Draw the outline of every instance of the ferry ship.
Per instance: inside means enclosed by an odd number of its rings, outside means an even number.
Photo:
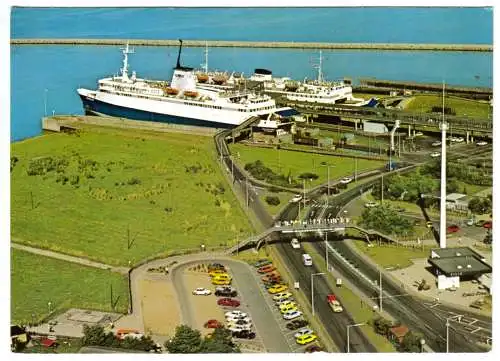
[[[277,128],[281,118],[297,114],[295,110],[288,107],[277,109],[275,101],[269,95],[261,95],[254,92],[234,90],[197,87],[197,77],[193,68],[182,66],[180,62],[182,47],[182,41],[180,41],[177,63],[170,84],[164,81],[139,79],[134,71],[129,78],[128,71],[128,54],[134,53],[127,46],[122,49],[124,57],[120,75],[98,80],[98,90],[92,90],[81,88],[77,90],[82,102],[86,114],[121,117],[137,120],[151,121],[221,128],[233,128],[251,117],[258,116],[263,118],[257,126],[265,128]]]
[[[318,79],[301,82],[295,81],[288,77],[276,78],[272,77],[272,71],[265,69],[255,69],[254,73],[248,80],[262,83],[264,92],[282,96],[289,100],[293,101],[326,104],[333,104],[344,103],[351,106],[373,106],[377,103],[375,99],[371,99],[367,101],[363,99],[354,98],[352,94],[352,87],[346,84],[342,81],[328,82],[324,80],[322,70],[322,53],[320,49],[319,63],[316,67],[318,68]]]

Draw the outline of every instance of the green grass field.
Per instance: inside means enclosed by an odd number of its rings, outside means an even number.
[[[277,149],[261,148],[240,144],[229,144],[232,155],[236,155],[235,159],[239,165],[243,166],[248,163],[260,160],[275,172],[286,175],[290,173],[292,177],[296,178],[303,173],[310,172],[318,175],[318,179],[306,182],[306,190],[317,185],[327,182],[327,166],[321,166],[322,161],[335,167],[330,167],[330,179],[332,180],[346,176],[353,176],[355,169],[355,160],[352,158],[347,158],[318,154],[283,150],[279,150],[279,159]],[[366,170],[378,168],[384,164],[384,161],[357,159],[357,168],[358,174]]]
[[[17,242],[93,259],[113,265],[127,265],[129,261],[133,264],[147,257],[168,253],[174,250],[223,245],[238,234],[241,239],[251,234],[250,224],[224,178],[217,163],[212,137],[208,137],[171,133],[158,133],[89,127],[80,135],[52,134],[11,145],[11,155],[19,159],[11,173],[11,231],[13,239]],[[64,160],[69,163],[62,174],[52,171],[42,175],[27,176],[30,160],[47,156]],[[93,167],[85,163],[85,159],[97,162]],[[56,181],[64,176],[68,177],[69,182]]]
[[[128,309],[128,282],[126,276],[104,270],[87,267],[28,253],[20,250],[11,249],[11,313],[12,323],[26,324],[31,322],[33,313],[35,321],[43,319],[48,313],[48,302],[51,302],[52,312],[72,307],[111,311],[111,296],[110,287],[113,287],[113,297],[116,304],[115,311],[126,313]]]
[[[482,102],[469,99],[454,97],[445,97],[445,107],[450,107],[455,111],[457,116],[462,116],[477,117],[487,119],[491,116],[491,106],[486,102]],[[416,111],[425,113],[429,113],[433,106],[442,107],[442,97],[439,95],[415,95],[408,105],[405,110],[410,111]]]
[[[413,263],[410,259],[423,258],[428,258],[430,253],[430,248],[436,248],[425,246],[423,248],[398,247],[385,245],[379,246],[375,244],[373,247],[368,247],[364,241],[355,240],[353,242],[356,247],[373,259],[375,263],[385,268],[404,268],[412,265]]]

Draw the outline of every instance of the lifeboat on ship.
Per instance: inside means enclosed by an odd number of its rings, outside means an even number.
[[[291,91],[295,91],[299,88],[299,84],[297,82],[289,81],[285,83],[285,86],[286,90]]]
[[[166,93],[168,95],[177,95],[179,91],[177,91],[179,90],[171,87],[167,87],[165,88],[164,89],[164,93]]]
[[[198,92],[194,91],[184,91],[184,93],[183,93],[185,96],[194,98],[194,97],[198,96]]]
[[[217,75],[213,77],[212,80],[215,84],[220,85],[224,84],[227,80],[228,79],[226,75]]]
[[[197,79],[199,83],[205,83],[209,80],[209,76],[207,74],[203,73],[198,73],[197,75]]]

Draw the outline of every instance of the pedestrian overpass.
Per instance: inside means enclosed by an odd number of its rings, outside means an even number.
[[[378,239],[392,243],[399,243],[396,239],[374,230],[367,230],[352,223],[350,219],[346,217],[340,217],[338,218],[302,221],[284,221],[278,222],[272,227],[258,235],[250,237],[240,242],[227,250],[226,254],[233,254],[241,250],[252,248],[259,250],[265,243],[266,245],[283,242],[281,235],[292,234],[304,235],[305,234],[319,234],[327,232],[333,232],[344,238],[346,230],[351,229],[355,230],[365,235],[367,242],[370,243]]]

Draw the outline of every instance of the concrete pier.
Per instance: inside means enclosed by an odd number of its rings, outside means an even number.
[[[334,43],[312,42],[266,42],[244,41],[226,41],[184,40],[182,44],[186,47],[227,47],[258,48],[284,48],[307,49],[332,49],[364,50],[413,51],[455,51],[492,52],[494,46],[486,44],[448,44],[394,43]],[[113,46],[127,44],[137,46],[179,46],[178,40],[140,39],[86,39],[36,38],[26,39],[11,39],[11,45],[115,45]]]

